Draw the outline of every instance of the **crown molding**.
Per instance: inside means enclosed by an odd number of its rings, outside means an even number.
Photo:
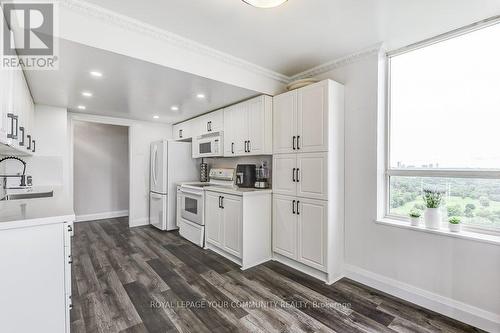
[[[384,50],[384,43],[378,43],[359,51],[337,59],[330,61],[297,74],[289,78],[292,83],[293,81],[308,78],[315,77],[328,72],[337,68],[345,66],[358,61],[362,59],[372,55],[377,54]]]
[[[147,35],[152,38],[166,42],[176,47],[208,57],[212,58],[225,63],[277,81],[286,84],[290,82],[290,77],[260,66],[242,59],[220,51],[189,39],[129,17],[106,9],[83,0],[60,0],[59,3],[61,7],[102,21],[111,24],[118,26],[123,29],[129,31]]]

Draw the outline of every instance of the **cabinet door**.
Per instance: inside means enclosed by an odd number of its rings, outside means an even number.
[[[209,192],[205,192],[205,219],[206,241],[221,247],[223,246],[223,227],[222,210],[219,206],[219,199],[220,195],[217,193]]]
[[[293,146],[293,137],[297,135],[297,91],[292,91],[273,97],[273,154],[282,153],[289,153],[294,151]]]
[[[266,109],[264,103],[264,96],[262,96],[248,101],[248,124],[247,122],[248,130],[248,150],[247,154],[258,155],[263,155],[270,152],[266,151],[265,143],[266,143],[266,134],[267,122],[270,120],[266,120]]]
[[[181,140],[185,138],[184,123],[180,123],[173,126],[173,138],[176,140]]]
[[[298,260],[303,263],[310,266],[324,271],[326,266],[327,231],[327,202],[316,200],[298,198],[299,202],[297,215],[298,219],[298,249]]]
[[[246,155],[246,145],[245,143],[248,139],[248,103],[241,103],[236,105],[235,105],[233,117],[233,126],[234,136],[233,134],[235,156],[239,156]]]
[[[210,133],[215,132],[219,132],[224,130],[224,110],[222,109],[220,110],[214,111],[208,114],[207,116],[209,131]]]
[[[235,155],[235,145],[237,138],[237,134],[235,131],[235,116],[236,108],[233,106],[224,109],[224,129],[223,127],[224,135],[224,156],[229,157]]]
[[[296,172],[297,196],[317,199],[328,200],[328,153],[306,153],[304,154],[297,154],[297,170]]]
[[[241,197],[225,195],[226,194],[221,194],[222,198],[222,204],[224,242],[224,250],[240,258],[242,257],[242,202]]]
[[[297,237],[297,215],[293,212],[295,208],[294,205],[294,201],[297,198],[278,195],[273,195],[273,251],[282,255],[293,259],[297,259],[298,246]]]
[[[322,82],[320,83],[305,87],[298,90],[298,110],[297,114],[298,138],[298,152],[317,152],[328,151],[328,83]]]
[[[285,195],[296,195],[296,191],[297,183],[295,182],[296,168],[296,154],[279,154],[273,156],[273,193]]]

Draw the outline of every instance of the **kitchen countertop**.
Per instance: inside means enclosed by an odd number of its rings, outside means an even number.
[[[31,226],[56,223],[71,222],[75,221],[72,198],[63,192],[61,188],[55,187],[34,187],[32,192],[43,192],[54,190],[54,196],[46,198],[27,199],[6,201],[0,201],[0,230],[26,227]]]
[[[244,188],[240,188],[236,187],[234,188],[218,186],[206,186],[203,190],[209,191],[229,194],[241,196],[256,195],[266,194],[270,194],[272,193],[272,189],[266,189]]]

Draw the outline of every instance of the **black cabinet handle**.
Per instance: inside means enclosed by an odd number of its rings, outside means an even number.
[[[296,150],[296,136],[293,136],[293,150]]]
[[[36,151],[36,141],[34,140],[32,140],[33,147],[32,148],[32,152],[35,153]]]
[[[18,121],[18,116],[14,116],[14,118],[12,119],[14,119],[16,123],[15,128],[15,134],[13,138],[14,139],[18,139],[18,130],[19,126]]]
[[[297,136],[297,150],[300,150],[300,136]]]
[[[11,119],[11,124],[10,133],[7,134],[7,138],[16,139],[18,138],[18,116],[17,116],[12,113],[8,113],[7,116],[7,117]]]
[[[248,152],[251,152],[251,145],[250,147],[251,142],[252,141],[248,140]]]
[[[27,149],[27,150],[31,150],[32,148],[32,142],[31,135],[27,135],[28,144]]]
[[[220,195],[219,197],[219,208],[222,208],[221,201],[222,197]]]
[[[296,168],[293,168],[292,175],[292,181],[295,182],[296,182],[295,173],[296,175]]]
[[[21,141],[19,143],[20,146],[24,146],[25,142],[25,131],[24,127],[19,127],[19,129],[21,133]]]
[[[184,131],[181,129],[179,131],[179,138],[182,138],[183,136],[182,132]]]
[[[244,148],[245,152],[248,152],[248,144],[247,146],[248,142],[249,141],[245,141],[244,144]]]
[[[231,153],[234,154],[234,142],[232,142],[231,145]]]
[[[297,204],[296,209],[296,214],[299,215],[300,215],[299,209],[299,205],[300,201],[297,201],[296,206]]]
[[[213,122],[209,121],[209,131],[212,132],[212,123]]]
[[[300,182],[299,174],[300,170],[298,167],[296,170],[296,178],[295,176],[296,182]]]
[[[224,200],[223,202],[224,198],[225,197],[221,197],[221,208],[224,209]]]
[[[293,200],[292,205],[292,213],[295,214],[296,214],[295,209],[296,200]]]

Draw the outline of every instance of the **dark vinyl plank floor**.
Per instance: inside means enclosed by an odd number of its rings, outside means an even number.
[[[270,262],[243,272],[238,266],[218,255],[195,246],[183,239],[175,232],[162,232],[149,226],[129,229],[127,218],[117,218],[76,224],[73,242],[73,308],[71,312],[71,329],[72,333],[85,332],[137,332],[144,333],[183,332],[425,332],[482,332],[475,328],[347,279],[342,279],[331,286],[277,262]]]

